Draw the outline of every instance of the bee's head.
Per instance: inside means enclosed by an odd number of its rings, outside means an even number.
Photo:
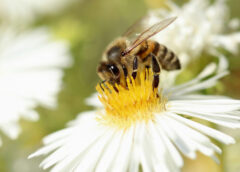
[[[98,67],[97,70],[97,72],[99,76],[102,80],[104,80],[114,83],[119,83],[120,75],[120,71],[116,64],[107,62],[101,62]]]

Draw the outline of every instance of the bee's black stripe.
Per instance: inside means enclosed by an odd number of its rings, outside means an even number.
[[[158,42],[154,42],[154,48],[152,53],[155,55],[157,55],[157,53],[158,53],[160,48],[160,44]]]
[[[166,62],[170,62],[174,59],[175,55],[173,52],[168,52],[168,53],[165,58],[164,61]]]
[[[160,61],[162,61],[166,55],[168,51],[166,47],[164,45],[160,45],[160,49],[158,57]]]

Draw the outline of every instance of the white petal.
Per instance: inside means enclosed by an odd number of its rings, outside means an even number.
[[[50,153],[52,151],[56,149],[58,149],[50,155],[47,159],[43,161],[41,165],[45,168],[47,168],[58,162],[59,164],[55,166],[53,170],[63,169],[66,166],[70,164],[76,159],[78,160],[78,158],[77,157],[81,155],[81,153],[88,149],[89,146],[98,140],[99,140],[99,138],[103,136],[106,131],[107,130],[103,128],[95,124],[97,124],[97,123],[94,117],[95,117],[94,112],[87,112],[83,114],[85,115],[80,114],[80,118],[79,118],[78,122],[80,125],[71,126],[67,129],[62,130],[63,132],[60,131],[55,134],[50,135],[50,136],[45,139],[46,146],[42,148],[30,156],[30,158],[41,155]],[[86,128],[87,130],[89,132],[86,132]]]
[[[0,109],[0,128],[11,138],[16,139],[21,130],[18,124],[19,119],[23,118],[32,121],[38,120],[38,115],[35,109],[37,105],[42,105],[49,108],[55,108],[57,104],[56,95],[61,88],[62,68],[71,65],[71,61],[68,44],[60,41],[53,41],[49,32],[43,28],[22,32],[16,31],[19,29],[3,25],[0,28],[1,35],[0,36],[0,104],[5,104]]]
[[[234,29],[238,29],[240,25],[240,20],[238,18],[234,18],[230,20],[229,25],[230,28],[236,30]]]
[[[105,149],[107,148],[110,142],[110,141],[113,137],[114,132],[110,130],[99,140],[100,141],[95,142],[93,146],[89,148],[86,151],[81,158],[79,163],[71,170],[75,171],[79,171],[83,172],[94,171],[95,168],[104,150]]]
[[[30,121],[36,121],[40,118],[39,117],[37,112],[32,110],[33,111],[30,110],[28,111],[23,114],[23,118]]]
[[[71,139],[73,140],[69,140],[65,147],[67,148],[64,158],[56,165],[54,167],[51,171],[56,172],[60,170],[65,170],[73,168],[79,163],[84,155],[96,144],[98,144],[99,141],[102,142],[101,140],[105,140],[104,139],[106,135],[106,131],[99,128],[95,128],[97,129],[95,132],[91,133],[91,132],[84,135],[77,135],[77,132],[75,136],[76,137],[78,136],[80,139],[81,140],[77,140],[73,138]],[[79,131],[77,128],[76,132]]]
[[[171,141],[161,129],[160,127],[159,129],[158,123],[156,127],[158,127],[158,131],[164,142],[166,147],[167,147],[168,150],[170,155],[177,165],[177,166],[182,167],[183,165],[183,160],[177,149],[175,147]]]
[[[52,172],[67,171],[70,169],[74,168],[82,159],[83,156],[90,150],[91,150],[92,146],[98,143],[101,138],[105,136],[104,133],[100,133],[103,135],[96,135],[98,136],[92,135],[89,136],[93,136],[92,140],[86,140],[88,141],[82,140],[84,143],[79,142],[75,141],[78,143],[71,144],[72,142],[73,141],[69,141],[69,145],[65,145],[67,146],[65,151],[63,152],[62,150],[63,155],[64,155],[62,160],[57,163],[51,170]],[[80,144],[80,147],[78,147],[78,144]]]
[[[99,99],[98,98],[98,93],[96,93],[92,94],[89,98],[87,98],[85,102],[86,102],[86,104],[91,106],[100,108],[104,106],[103,105]]]
[[[228,99],[212,99],[210,100],[173,100],[168,103],[169,109],[170,110],[176,110],[191,111],[199,113],[203,112],[208,113],[227,113],[229,112],[238,110],[240,107],[240,101],[236,100]]]
[[[152,148],[147,139],[148,139],[148,134],[146,132],[146,127],[144,123],[140,125],[144,126],[143,127],[143,129],[140,135],[140,136],[139,140],[141,140],[140,155],[140,161],[142,168],[142,170],[146,172],[150,172],[153,171],[153,167],[152,160],[151,156],[152,156],[154,152],[153,152]]]
[[[48,145],[40,149],[34,153],[29,156],[28,158],[31,158],[36,157],[41,155],[45,155],[54,150],[64,145],[65,141],[66,140],[60,140],[58,141],[57,141],[53,143],[50,145]]]
[[[46,139],[45,142],[45,144],[53,145],[52,144],[61,141],[59,142],[63,141],[64,143],[64,145],[58,149],[46,158],[40,165],[41,166],[45,169],[59,162],[60,161],[65,161],[64,158],[66,158],[68,153],[74,151],[73,148],[78,146],[82,147],[75,152],[70,156],[74,157],[75,153],[77,157],[78,153],[80,155],[87,147],[86,143],[84,144],[85,139],[88,145],[89,144],[90,145],[92,141],[90,140],[92,139],[95,141],[103,134],[92,131],[95,136],[96,137],[88,138],[82,134],[84,132],[80,132],[81,130],[80,128],[74,127],[76,128],[66,129],[65,129],[51,135],[51,137],[49,137],[48,136],[47,141],[49,141],[49,138],[56,138],[54,142],[53,141],[49,142],[46,143]],[[73,143],[71,145],[71,140],[75,138],[70,138],[71,134],[76,133],[74,132],[78,132],[79,136],[83,137],[79,140],[80,141],[77,140]],[[59,136],[63,137],[60,140]],[[91,130],[91,127],[89,127],[89,130]],[[82,140],[81,139],[84,139],[84,141]],[[54,134],[55,134],[57,135],[55,136]],[[101,135],[99,136],[98,134],[99,134]],[[45,148],[47,147],[46,145]]]
[[[222,54],[219,53],[217,57],[219,58],[219,64],[218,71],[216,72],[220,73],[224,71],[228,70],[229,67],[229,63],[227,57]]]
[[[109,171],[109,167],[110,168],[112,163],[117,155],[118,151],[120,148],[121,141],[123,136],[123,132],[116,132],[115,135],[112,140],[110,144],[109,142],[108,148],[106,148],[103,155],[100,159],[98,164],[95,170],[96,172]]]
[[[49,0],[33,1],[23,0],[19,1],[19,0],[12,1],[4,0],[0,0],[1,5],[0,8],[0,19],[6,23],[9,23],[13,25],[25,25],[30,23],[34,21],[37,17],[46,15],[47,14],[53,14],[62,10],[75,1],[76,2],[75,0],[67,0],[69,1],[61,0]]]
[[[198,150],[204,154],[208,156],[213,156],[215,150],[216,151],[219,153],[221,152],[219,148],[215,145],[212,144],[210,140],[205,136],[195,130],[192,129],[178,121],[170,117],[167,118],[171,121],[172,121],[173,125],[178,126],[179,130],[180,130],[184,131],[185,135],[191,139],[193,145],[195,145]]]
[[[157,118],[157,122],[161,125],[159,125],[161,128],[175,144],[182,153],[186,156],[193,159],[196,157],[195,150],[195,149],[194,145],[189,144],[189,139],[184,136],[183,133],[179,132],[177,128],[171,127],[169,127],[169,123],[168,119],[164,118],[164,116],[160,116],[162,117]]]
[[[165,142],[164,141],[161,136],[157,133],[157,129],[153,123],[149,121],[148,126],[148,130],[147,136],[149,137],[145,140],[148,141],[150,146],[147,150],[151,149],[152,150],[152,154],[151,152],[153,158],[152,159],[153,167],[155,170],[156,171],[178,171],[179,169],[179,168],[169,152]]]
[[[142,138],[141,140],[142,136],[142,130],[144,129],[142,125],[138,123],[137,123],[134,130],[134,134],[132,146],[130,162],[129,163],[129,171],[133,172],[137,172],[139,171],[140,157],[141,146]]]
[[[4,133],[12,139],[16,139],[18,136],[21,130],[20,126],[15,122],[10,122],[6,123],[2,124],[1,123],[0,128],[3,132]]]
[[[240,126],[240,117],[229,114],[229,112],[237,110],[240,108],[240,103],[238,100],[224,99],[215,99],[217,100],[211,99],[213,100],[194,100],[188,101],[190,100],[184,101],[185,100],[179,101],[172,101],[170,104],[169,110],[179,114],[182,114],[190,116],[199,118],[213,122],[217,124],[232,128],[239,128]]]
[[[238,33],[233,33],[226,35],[217,35],[211,38],[213,39],[211,40],[213,44],[214,45],[218,47],[220,46],[224,48],[230,52],[234,53],[235,55],[238,51],[238,46],[240,42],[240,32],[236,32]]]
[[[210,136],[219,141],[225,144],[231,144],[235,143],[235,141],[232,137],[225,134],[221,132],[211,128],[203,125],[199,123],[193,121],[182,117],[178,115],[169,114],[169,116],[170,116],[174,118],[179,121],[183,122],[184,124],[188,125],[193,128],[201,132],[206,135]]]
[[[196,84],[204,78],[208,77],[209,76],[215,72],[217,67],[215,63],[209,63],[211,64],[207,65],[207,67],[205,67],[203,71],[195,78],[191,80],[190,81],[180,85],[176,86],[173,87],[168,90],[168,92],[176,92],[185,88],[193,85]]]
[[[50,144],[56,141],[65,137],[69,136],[70,132],[71,134],[72,128],[67,128],[62,130],[61,130],[51,134],[47,136],[43,139],[43,143],[46,144]]]
[[[231,99],[225,96],[220,96],[208,95],[192,94],[186,94],[188,95],[174,96],[174,99],[172,99],[171,102],[174,100],[174,101],[177,100],[185,100],[183,101],[190,100],[204,100],[215,99],[213,100],[220,99]]]
[[[127,171],[128,166],[130,158],[132,147],[132,141],[134,137],[133,138],[134,131],[134,127],[132,127],[126,131],[125,132],[122,138],[121,142],[120,147],[113,162],[112,167],[110,171],[115,172],[122,172]]]
[[[193,85],[188,87],[182,88],[181,90],[175,91],[177,90],[172,90],[172,93],[171,91],[173,98],[174,96],[178,96],[182,95],[187,94],[201,90],[212,87],[213,86],[216,84],[217,80],[223,77],[229,73],[226,71],[221,73],[220,73],[213,77],[204,81]]]

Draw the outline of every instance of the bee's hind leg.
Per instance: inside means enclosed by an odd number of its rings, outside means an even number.
[[[154,54],[151,54],[152,58],[152,63],[151,61],[152,65],[152,69],[154,76],[152,85],[153,89],[158,88],[159,83],[160,79],[159,76],[161,69],[161,68]]]
[[[133,62],[133,70],[132,75],[133,79],[135,79],[137,75],[138,65],[138,60],[137,56],[135,56]]]

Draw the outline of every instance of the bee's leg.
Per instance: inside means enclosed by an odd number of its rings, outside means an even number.
[[[138,65],[138,60],[137,56],[135,56],[133,62],[133,70],[132,75],[133,79],[135,79],[137,75]]]
[[[103,87],[101,86],[104,85],[107,80],[104,80],[99,83],[99,84],[102,90],[104,91]]]
[[[161,69],[159,64],[154,54],[152,54],[152,69],[154,76],[152,85],[153,89],[158,88],[160,78],[159,80],[160,69],[161,71]]]
[[[105,91],[102,85],[105,85],[103,86],[108,89],[110,88],[106,86],[105,83],[106,81],[107,83],[107,80],[104,80],[99,83],[100,87],[103,91]],[[116,92],[119,92],[117,88],[114,84],[113,81],[112,83],[110,79],[108,82],[111,84]]]
[[[119,91],[116,86],[113,86],[114,90],[118,93]]]
[[[120,91],[118,90],[116,85],[119,85],[120,83],[120,78],[119,76],[116,80],[111,83],[114,89],[117,93]]]
[[[124,72],[125,84],[126,88],[128,88],[127,82],[128,72],[127,67],[123,64],[122,63],[123,74]]]
[[[117,79],[112,79],[108,80],[108,83],[111,84],[112,87],[118,94],[119,90],[118,90],[116,85],[119,85],[120,83],[120,78],[115,78]],[[111,91],[111,90],[108,86],[107,88]]]
[[[122,67],[124,74],[125,79],[126,79],[128,75],[128,71],[125,65],[123,63]]]

